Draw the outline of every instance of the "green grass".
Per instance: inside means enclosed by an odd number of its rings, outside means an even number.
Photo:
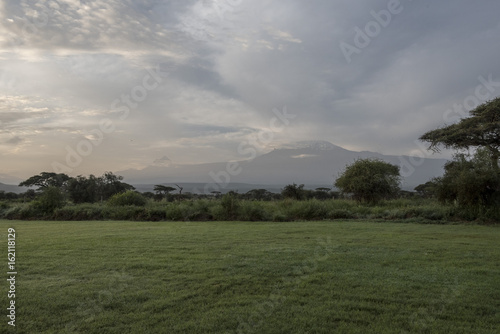
[[[370,221],[272,222],[38,222],[0,221],[0,246],[4,251],[5,269],[7,228],[16,228],[17,281],[16,302],[17,314],[15,331],[7,327],[7,283],[1,283],[3,317],[0,332],[33,333],[393,333],[498,333],[500,329],[500,231],[497,226],[459,225],[452,226],[393,223]]]

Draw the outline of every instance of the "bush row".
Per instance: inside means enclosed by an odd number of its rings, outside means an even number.
[[[315,200],[299,201],[290,199],[278,201],[261,201],[239,200],[232,196],[227,195],[217,200],[199,200],[175,202],[157,202],[149,201],[143,205],[75,204],[71,204],[58,208],[49,213],[43,213],[33,204],[16,204],[10,205],[0,202],[0,218],[15,220],[62,220],[66,221],[99,220],[171,221],[282,221],[362,219],[401,220],[411,220],[419,222],[427,222],[444,223],[460,220],[491,222],[498,222],[499,212],[475,212],[451,206],[443,206],[430,200],[413,201],[404,199],[385,201],[373,206],[361,205],[354,201],[348,200],[331,200],[325,201]]]

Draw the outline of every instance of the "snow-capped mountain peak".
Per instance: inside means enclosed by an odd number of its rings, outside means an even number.
[[[340,147],[338,146],[337,146],[327,141],[319,140],[311,140],[307,141],[301,141],[286,145],[281,148],[288,149],[312,149],[318,151],[329,151]]]

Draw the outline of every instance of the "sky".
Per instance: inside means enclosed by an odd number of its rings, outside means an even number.
[[[262,154],[291,143],[307,140],[325,140],[348,149],[441,158],[449,153],[433,155],[416,139],[425,132],[455,122],[476,106],[500,95],[500,2],[496,0],[380,0],[198,0],[55,0],[41,1],[3,0],[0,4],[0,173],[25,178],[43,171],[64,172],[74,176],[145,167],[154,164],[192,164],[247,159],[251,148]]]

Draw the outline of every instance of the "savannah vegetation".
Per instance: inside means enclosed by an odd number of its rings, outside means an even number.
[[[139,193],[134,191],[134,187],[124,182],[122,177],[109,172],[97,177],[93,175],[72,177],[62,174],[45,172],[31,177],[19,185],[32,188],[22,195],[0,192],[0,219],[92,220],[122,219],[131,220],[212,220],[279,221],[341,219],[406,219],[443,222],[458,221],[498,222],[500,218],[500,97],[470,110],[470,117],[464,118],[457,123],[430,131],[421,136],[420,140],[428,142],[430,150],[439,151],[440,147],[456,149],[457,153],[444,167],[445,175],[433,179],[415,188],[415,192],[402,191],[399,186],[401,180],[399,167],[376,159],[360,159],[347,166],[334,182],[336,192],[326,187],[307,191],[303,185],[291,184],[284,187],[279,195],[263,189],[254,189],[244,194],[215,192],[202,195],[182,192],[183,188],[176,184],[169,185],[161,184],[154,187],[155,193]]]

